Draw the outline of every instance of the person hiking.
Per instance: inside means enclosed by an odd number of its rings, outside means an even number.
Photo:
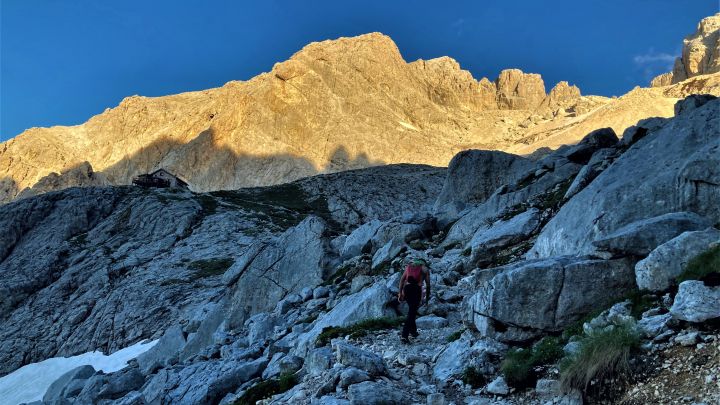
[[[421,304],[427,304],[430,298],[430,273],[423,260],[417,259],[413,259],[406,267],[400,281],[398,297],[398,301],[407,301],[409,309],[403,328],[401,336],[401,342],[405,343],[409,343],[409,336],[418,337],[417,327],[415,322],[418,310]],[[422,300],[422,283],[425,282],[425,301]]]

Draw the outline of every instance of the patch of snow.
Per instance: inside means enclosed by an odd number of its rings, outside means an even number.
[[[14,405],[41,400],[49,386],[57,379],[65,373],[77,367],[84,365],[89,365],[106,373],[117,371],[126,367],[128,361],[135,358],[156,344],[157,340],[145,343],[141,342],[107,355],[99,351],[90,352],[71,357],[60,357],[52,358],[36,363],[26,365],[5,376],[0,379],[0,405]]]
[[[414,126],[413,125],[402,121],[398,121],[399,124],[404,127],[411,130],[415,131],[419,131],[419,129]]]

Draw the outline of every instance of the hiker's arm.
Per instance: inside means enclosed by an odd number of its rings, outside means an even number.
[[[399,291],[398,296],[400,300],[402,300],[404,296],[404,288],[406,281],[406,276],[405,271],[401,277],[399,285]]]
[[[425,279],[426,289],[426,303],[428,303],[430,299],[431,295],[431,289],[430,274],[430,270],[428,267]]]

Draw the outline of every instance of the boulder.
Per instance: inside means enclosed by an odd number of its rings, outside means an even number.
[[[202,321],[197,331],[188,337],[187,343],[183,346],[178,356],[180,361],[184,361],[193,356],[209,345],[214,344],[214,340],[213,336],[223,322],[225,313],[224,303],[217,303],[214,307],[208,314],[206,318]]]
[[[692,212],[674,212],[633,222],[620,228],[604,237],[593,242],[594,246],[601,250],[619,254],[630,254],[638,256],[646,256],[659,245],[666,242],[685,231],[694,231],[704,229],[712,225],[710,221]]]
[[[660,245],[645,258],[636,264],[635,268],[636,280],[639,288],[652,291],[662,291],[667,289],[672,285],[675,278],[680,275],[691,259],[708,249],[711,243],[720,241],[720,231],[711,228],[703,231],[688,231]]]
[[[227,318],[228,327],[232,329],[240,327],[246,318],[260,312],[270,311],[287,295],[301,292],[304,287],[321,284],[329,275],[330,252],[329,239],[325,236],[326,226],[324,220],[310,215],[298,225],[287,230],[274,241],[256,254],[246,267],[232,288]]]
[[[335,359],[333,351],[330,347],[326,346],[309,351],[305,358],[304,368],[310,375],[319,375],[324,371],[330,369],[334,363]]]
[[[489,393],[495,395],[499,395],[503,396],[509,394],[509,388],[503,377],[499,376],[487,385],[484,389]]]
[[[618,153],[616,149],[612,148],[603,148],[596,151],[592,156],[587,164],[581,169],[567,190],[564,196],[565,199],[569,199],[579,192],[589,184],[610,165]]]
[[[541,211],[535,208],[532,208],[524,212],[506,220],[500,220],[495,223],[488,229],[481,229],[477,231],[467,246],[472,249],[471,256],[473,264],[480,264],[484,263],[492,258],[493,254],[502,249],[530,237],[535,230],[539,227],[541,219]]]
[[[377,269],[386,264],[390,262],[399,254],[406,248],[405,243],[397,239],[392,239],[394,240],[389,241],[376,252],[373,257],[372,262],[372,269]]]
[[[339,386],[344,389],[353,384],[355,384],[370,380],[370,376],[366,371],[359,369],[355,367],[349,367],[342,371],[340,374]]]
[[[370,243],[371,240],[375,235],[377,231],[384,223],[376,219],[363,224],[350,233],[346,239],[340,253],[342,259],[346,259],[358,256],[363,253],[369,253],[372,247]]]
[[[386,286],[381,283],[377,283],[356,293],[344,297],[334,306],[332,310],[319,318],[314,324],[313,328],[299,337],[297,346],[294,353],[302,357],[314,346],[315,340],[324,328],[331,326],[348,326],[365,319],[392,316],[396,313],[386,304],[392,299],[392,295]]]
[[[679,288],[672,306],[670,312],[674,318],[685,321],[694,322],[703,322],[710,319],[720,318],[720,287],[706,287],[702,281],[691,280],[680,283]]]
[[[186,343],[185,335],[181,326],[177,325],[166,330],[162,337],[158,341],[155,345],[148,350],[137,357],[137,361],[141,372],[145,375],[151,374],[159,368],[170,365],[178,360],[178,353]]]
[[[356,347],[340,339],[336,339],[332,343],[335,350],[337,363],[347,367],[355,367],[368,373],[375,376],[383,375],[387,373],[387,367],[382,358],[376,354]]]
[[[229,393],[233,392],[242,384],[261,374],[268,362],[264,357],[248,362],[229,360],[216,360],[193,363],[183,368],[177,367],[162,369],[152,376],[143,387],[141,391],[147,403],[181,403],[196,404],[215,403],[219,401]]]
[[[441,317],[433,315],[426,315],[416,319],[416,324],[418,328],[423,329],[438,329],[447,326],[448,322],[446,318]]]
[[[443,188],[434,205],[434,211],[440,211],[446,204],[459,203],[466,204],[483,202],[501,186],[515,181],[532,166],[533,162],[523,157],[499,151],[479,150],[466,150],[455,155],[449,164],[447,176]]]
[[[507,341],[524,340],[538,334],[538,331],[558,332],[594,309],[601,308],[626,294],[634,289],[634,282],[633,262],[628,259],[612,260],[603,260],[578,257],[561,257],[557,258],[524,261],[505,266],[490,281],[478,286],[477,292],[468,300],[466,316],[485,335]],[[495,327],[497,321],[504,327]]]
[[[378,382],[366,381],[356,384],[350,385],[348,389],[348,395],[351,405],[404,405],[411,402],[411,397],[404,391],[384,382]]]
[[[577,144],[562,150],[561,155],[566,157],[572,162],[582,164],[587,164],[595,152],[601,149],[615,146],[620,141],[612,128],[602,128],[593,131],[588,134]]]
[[[491,360],[498,357],[507,350],[506,346],[491,339],[481,339],[473,343],[470,339],[470,334],[466,332],[460,339],[456,340],[445,347],[443,351],[438,355],[431,372],[434,379],[440,382],[444,382],[454,377],[460,376],[469,365],[481,370],[490,371]]]
[[[546,258],[558,256],[591,254],[596,251],[592,241],[600,240],[629,224],[670,213],[689,211],[709,219],[712,224],[720,221],[720,155],[716,152],[720,146],[720,116],[716,113],[720,106],[720,100],[711,100],[702,106],[665,121],[663,125],[650,131],[645,139],[629,148],[585,188],[566,202],[540,233],[535,244],[526,257],[531,258]]]
[[[47,402],[66,397],[65,392],[68,385],[72,382],[78,380],[85,381],[93,375],[95,374],[95,369],[89,365],[84,365],[73,369],[63,374],[50,385],[43,396],[43,401]]]

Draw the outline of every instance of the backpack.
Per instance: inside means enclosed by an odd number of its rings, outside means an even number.
[[[408,264],[405,271],[407,277],[407,281],[412,284],[420,284],[423,278],[423,266],[419,265]]]

